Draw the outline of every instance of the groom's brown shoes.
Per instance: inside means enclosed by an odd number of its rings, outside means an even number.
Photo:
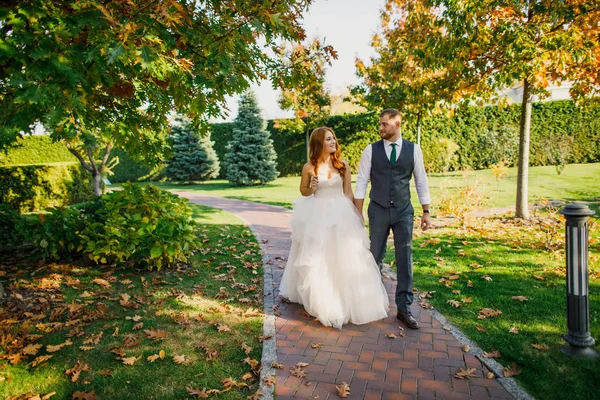
[[[408,328],[413,329],[418,329],[421,327],[420,326],[417,320],[409,313],[405,312],[399,312],[401,311],[397,312],[397,319],[404,323]]]

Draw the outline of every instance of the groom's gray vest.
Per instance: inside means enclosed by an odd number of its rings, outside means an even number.
[[[376,203],[383,207],[405,207],[410,201],[410,188],[409,184],[413,173],[414,165],[414,144],[403,138],[401,151],[397,158],[396,162],[392,165],[386,155],[383,140],[377,142],[372,144],[371,183],[370,200]]]

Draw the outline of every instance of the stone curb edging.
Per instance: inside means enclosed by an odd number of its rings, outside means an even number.
[[[474,342],[462,333],[457,327],[450,323],[444,315],[434,309],[426,309],[434,318],[444,326],[449,328],[449,332],[463,345],[469,345],[470,348],[469,353],[473,355],[483,363],[488,369],[494,373],[498,381],[515,399],[522,400],[536,400],[531,396],[512,378],[505,378],[502,372],[503,366],[494,359],[482,357],[483,350]],[[388,276],[395,281],[394,273],[389,266],[384,264],[382,273]]]
[[[276,346],[276,340],[275,317],[273,308],[274,302],[273,276],[272,265],[266,244],[254,227],[247,221],[237,215],[251,231],[260,245],[262,255],[264,283],[263,288],[263,312],[264,316],[263,323],[263,336],[271,338],[264,339],[261,360],[262,365],[260,375],[259,389],[263,395],[262,400],[270,400],[274,399],[274,385],[268,386],[264,384],[265,377],[271,377],[276,374],[275,369],[271,364],[277,361]]]

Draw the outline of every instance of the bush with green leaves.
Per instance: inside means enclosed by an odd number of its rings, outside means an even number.
[[[203,181],[216,178],[219,174],[220,164],[209,135],[201,136],[193,127],[190,119],[184,116],[177,116],[169,134],[168,140],[172,150],[172,157],[167,161],[164,173],[168,179],[176,181]]]
[[[73,163],[38,165],[33,165],[6,167],[0,167],[0,203],[5,203],[22,213],[43,210],[50,207],[62,207],[92,199],[94,195],[90,174],[77,162]]]
[[[34,246],[42,252],[44,259],[50,258],[55,260],[64,259],[72,259],[82,251],[82,239],[79,234],[85,225],[85,217],[77,208],[50,208],[47,213],[39,214],[37,219],[25,221],[19,227],[20,232],[28,242],[32,242]]]
[[[134,265],[141,265],[152,269],[172,266],[178,262],[185,262],[201,245],[195,232],[196,224],[192,217],[192,211],[186,200],[153,186],[136,186],[124,183],[122,191],[115,191],[103,196],[101,206],[95,210],[95,222],[87,224],[79,235],[83,241],[83,251],[86,256],[98,263],[124,262]]]
[[[135,160],[123,150],[118,148],[116,148],[111,151],[109,163],[114,163],[115,158],[118,162],[107,171],[107,176],[111,183],[135,182],[142,181],[156,181],[163,178],[162,173],[164,167],[162,164],[153,168],[149,167],[143,163]]]
[[[17,228],[21,222],[22,219],[19,213],[7,204],[0,204],[0,251],[8,249],[18,244],[18,243],[22,238],[20,232]]]
[[[456,153],[459,147],[453,140],[446,138],[439,138],[431,142],[425,143],[425,150],[423,153],[424,162],[426,170],[430,172],[447,172],[451,167],[455,161],[456,157]]]
[[[227,178],[233,185],[246,186],[257,184],[264,184],[275,180],[279,174],[276,169],[276,155],[269,132],[265,130],[264,122],[260,115],[260,111],[254,93],[248,91],[241,96],[239,103],[239,111],[234,122],[233,139],[229,144],[226,159]]]

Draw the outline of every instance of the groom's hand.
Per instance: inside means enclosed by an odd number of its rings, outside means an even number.
[[[429,213],[424,213],[421,219],[421,228],[424,232],[432,227],[431,218]]]

